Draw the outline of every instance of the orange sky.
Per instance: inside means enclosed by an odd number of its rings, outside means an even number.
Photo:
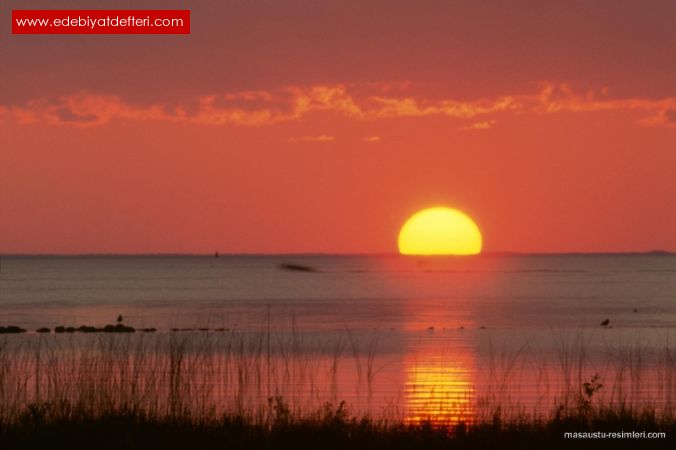
[[[676,250],[676,5],[672,2],[519,2],[481,6],[471,2],[421,1],[412,9],[410,2],[227,2],[144,2],[143,7],[191,8],[191,36],[11,36],[9,20],[0,22],[0,251],[4,253],[289,252],[395,252],[398,229],[415,210],[440,204],[458,208],[472,216],[484,233],[484,251],[569,252]],[[12,8],[41,8],[54,2],[2,2],[0,16],[7,18]],[[139,8],[135,2],[100,2],[99,8]],[[92,3],[60,1],[59,8],[79,8]]]

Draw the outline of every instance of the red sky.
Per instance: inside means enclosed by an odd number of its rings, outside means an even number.
[[[483,232],[485,251],[570,252],[676,250],[676,3],[669,1],[468,2],[416,1],[328,2],[273,1],[191,2],[97,2],[99,8],[189,8],[192,12],[191,36],[44,36],[10,35],[10,9],[55,8],[54,2],[3,2],[0,11],[0,99],[0,251],[4,253],[289,252],[395,252],[398,228],[418,209],[439,204],[459,208],[473,217]],[[58,1],[60,9],[91,7],[91,2]]]

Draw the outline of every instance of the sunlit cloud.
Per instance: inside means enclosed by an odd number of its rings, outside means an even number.
[[[379,136],[368,136],[363,139],[364,142],[371,143],[379,142],[383,139]]]
[[[104,125],[114,120],[143,121],[161,121],[210,126],[263,126],[301,120],[313,114],[332,114],[359,121],[372,121],[397,118],[416,118],[432,116],[442,116],[463,121],[472,121],[459,126],[460,130],[484,130],[493,126],[499,114],[538,114],[614,112],[634,112],[641,116],[634,119],[640,126],[676,126],[676,97],[657,99],[635,98],[610,98],[607,86],[598,91],[576,92],[567,83],[539,83],[532,92],[518,93],[474,100],[437,99],[401,92],[414,90],[414,86],[407,84],[379,86],[374,84],[358,85],[318,85],[306,87],[290,87],[273,91],[246,91],[211,95],[174,105],[159,103],[147,105],[138,105],[116,96],[87,93],[80,93],[54,98],[34,99],[22,105],[0,105],[0,118],[22,124],[39,123],[83,127]]]

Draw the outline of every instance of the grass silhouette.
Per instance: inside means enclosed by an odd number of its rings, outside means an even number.
[[[203,448],[337,448],[581,448],[673,448],[676,435],[676,352],[667,346],[660,352],[647,352],[640,347],[609,348],[606,373],[586,373],[589,341],[583,334],[559,340],[557,382],[550,381],[558,393],[551,404],[534,411],[520,404],[516,380],[523,376],[533,384],[542,376],[525,365],[533,357],[525,346],[514,353],[490,347],[487,370],[489,386],[472,400],[472,411],[461,418],[424,417],[409,422],[396,409],[378,414],[354,407],[339,398],[338,366],[350,357],[361,395],[370,397],[378,383],[374,361],[379,335],[360,341],[348,330],[335,342],[311,353],[304,350],[317,343],[309,342],[293,328],[288,333],[274,333],[268,324],[261,332],[44,334],[9,336],[0,339],[0,448],[85,448],[110,449],[160,448],[164,449]],[[659,431],[667,433],[667,439],[565,440],[563,432]],[[656,382],[657,397],[644,398],[642,387],[647,382]],[[648,368],[657,374],[648,378]]]

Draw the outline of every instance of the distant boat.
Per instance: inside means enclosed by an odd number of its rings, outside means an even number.
[[[317,272],[317,270],[311,266],[307,266],[298,264],[287,263],[283,263],[278,266],[282,269],[291,271],[312,272]]]

